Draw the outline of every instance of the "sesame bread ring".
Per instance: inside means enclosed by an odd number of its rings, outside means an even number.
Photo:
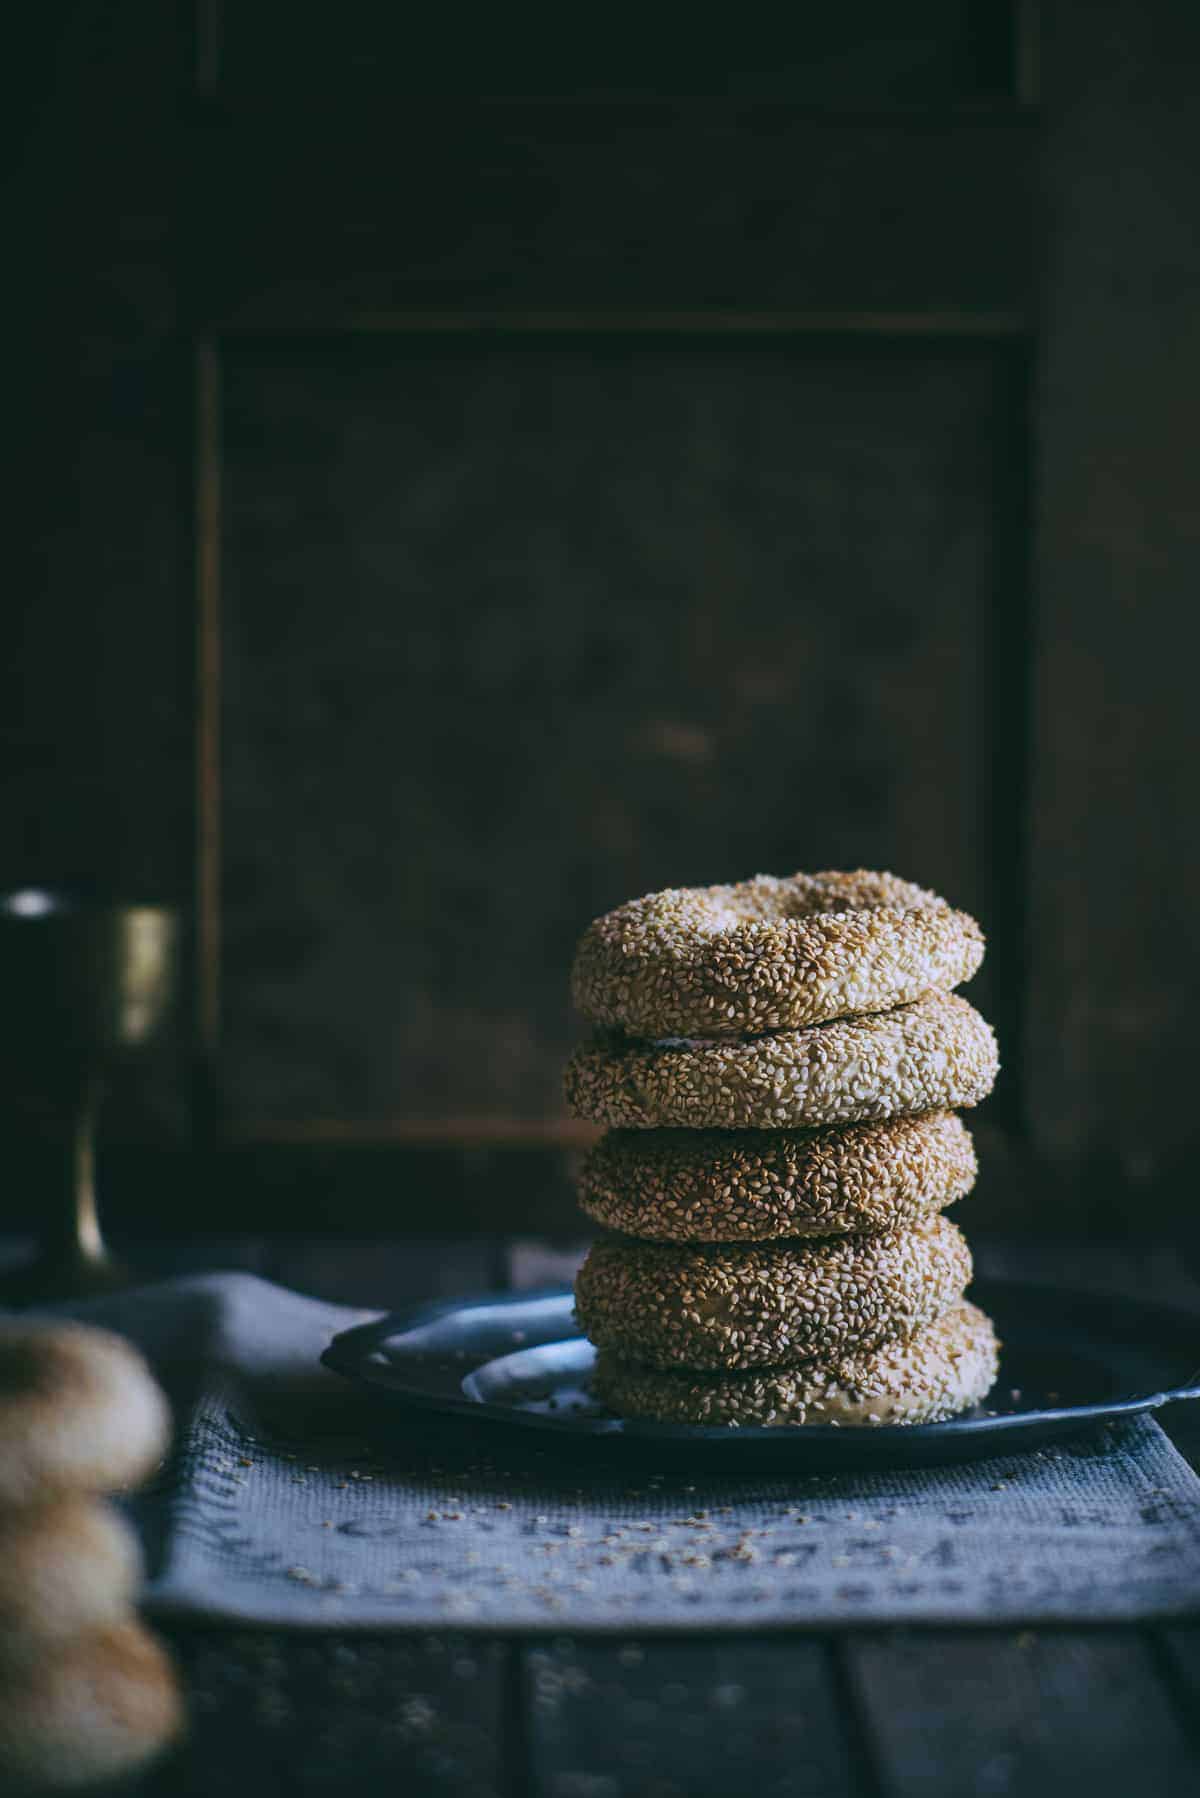
[[[651,1367],[696,1369],[779,1367],[875,1347],[888,1340],[907,1338],[959,1300],[971,1277],[972,1263],[965,1241],[953,1224],[939,1216],[914,1228],[882,1236],[838,1237],[753,1245],[662,1244],[617,1237],[596,1241],[579,1271],[575,1285],[576,1313],[584,1332],[597,1347]]]
[[[5,1320],[0,1329],[0,1504],[24,1504],[67,1493],[113,1491],[137,1484],[165,1454],[169,1433],[169,1413],[166,1401],[137,1349],[117,1334],[85,1325]]]
[[[890,1011],[737,1041],[676,1041],[645,1043],[601,1036],[578,1049],[567,1064],[564,1090],[574,1115],[617,1128],[770,1129],[816,1126],[975,1104],[991,1090],[999,1064],[995,1037],[982,1016],[958,996],[938,992]]]
[[[584,1162],[578,1181],[581,1208],[600,1225],[649,1240],[730,1242],[849,1233],[885,1233],[941,1210],[971,1190],[977,1171],[971,1136],[954,1112],[933,1111],[917,1115],[815,1130],[614,1130],[603,1136]]]
[[[580,941],[572,974],[573,1002],[591,1022],[641,1037],[735,1035],[811,1026],[837,1017],[892,1008],[932,989],[950,989],[974,975],[984,955],[984,935],[975,920],[926,890],[885,873],[860,870],[779,877],[761,875],[737,884],[657,892],[625,904],[592,922]]]
[[[93,1627],[122,1621],[135,1601],[142,1570],[141,1550],[131,1529],[112,1507],[84,1497],[69,1497],[42,1504],[0,1510],[0,1663],[37,1656],[50,1644]]]
[[[948,1418],[981,1402],[996,1381],[999,1348],[991,1321],[975,1306],[962,1300],[904,1342],[792,1369],[765,1368],[742,1372],[698,1373],[649,1369],[602,1352],[591,1381],[595,1396],[616,1414],[668,1424],[776,1426],[831,1425],[851,1427],[927,1423]]]
[[[175,1675],[160,1644],[136,1623],[127,1622],[81,1634],[18,1670],[8,1670],[0,1686],[0,1788],[5,1794],[77,1788],[125,1776],[140,1768],[181,1732],[183,1712]]]

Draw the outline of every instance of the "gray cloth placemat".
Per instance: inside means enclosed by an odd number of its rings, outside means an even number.
[[[74,1315],[116,1328],[141,1344],[176,1404],[177,1449],[158,1483],[130,1503],[147,1545],[151,1610],[266,1625],[580,1631],[838,1625],[847,1623],[1108,1621],[1186,1615],[1200,1610],[1200,1480],[1148,1416],[1031,1454],[911,1473],[737,1478],[604,1472],[487,1431],[439,1431],[417,1413],[401,1421],[317,1363],[331,1335],[368,1315],[317,1302],[240,1273],[190,1277],[69,1308]]]

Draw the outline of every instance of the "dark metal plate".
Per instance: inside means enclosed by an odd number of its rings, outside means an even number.
[[[1003,1344],[1000,1379],[985,1405],[945,1423],[865,1429],[659,1425],[612,1416],[587,1391],[594,1353],[573,1322],[571,1290],[559,1288],[515,1295],[499,1293],[423,1306],[387,1316],[337,1335],[322,1357],[323,1363],[401,1408],[420,1407],[511,1430],[534,1431],[585,1453],[588,1446],[657,1461],[734,1470],[765,1466],[809,1470],[869,1466],[902,1467],[1016,1452],[1097,1424],[1200,1395],[1200,1323],[1168,1309],[1112,1296],[1068,1293],[1052,1288],[980,1281],[970,1294],[994,1319]]]

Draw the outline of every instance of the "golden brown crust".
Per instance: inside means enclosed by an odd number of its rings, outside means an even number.
[[[774,1129],[819,1126],[977,1104],[991,1090],[999,1064],[995,1037],[986,1022],[967,1002],[952,994],[930,993],[917,1002],[886,1012],[743,1040],[642,1043],[610,1038],[594,1039],[577,1050],[567,1065],[564,1090],[574,1114],[614,1128]]]
[[[25,1504],[75,1492],[114,1491],[139,1483],[162,1458],[169,1438],[169,1409],[142,1356],[127,1340],[111,1332],[85,1325],[7,1320],[0,1324],[0,1477],[0,1504]]]
[[[972,1274],[969,1250],[956,1227],[940,1215],[921,1225],[882,1236],[837,1237],[752,1245],[665,1244],[616,1237],[597,1240],[578,1273],[575,1290],[577,1315],[584,1332],[598,1348],[655,1368],[719,1369],[788,1366],[906,1338],[961,1298]]]
[[[573,1002],[592,1023],[647,1038],[677,1035],[730,1036],[809,1027],[837,1017],[889,1009],[916,999],[928,990],[952,988],[974,975],[984,955],[984,934],[970,915],[953,909],[937,895],[885,872],[862,870],[776,877],[760,875],[740,883],[654,893],[632,901],[595,920],[581,938],[572,973]]]
[[[970,1135],[955,1113],[934,1110],[917,1116],[810,1130],[618,1130],[607,1133],[589,1154],[578,1177],[580,1204],[588,1216],[608,1228],[648,1240],[730,1242],[849,1233],[884,1233],[936,1213],[967,1193],[975,1182],[976,1160]]]
[[[927,1423],[950,1417],[982,1401],[994,1383],[998,1367],[998,1346],[991,1321],[976,1306],[962,1300],[907,1340],[793,1369],[766,1368],[743,1372],[698,1373],[649,1369],[601,1352],[591,1383],[596,1396],[617,1415],[671,1424],[746,1426],[834,1425],[848,1427]]]
[[[13,1791],[72,1788],[131,1774],[180,1734],[183,1720],[182,1704],[171,1664],[158,1642],[134,1622],[85,1632],[21,1669],[9,1670],[0,1685],[0,1790]]]
[[[49,1645],[94,1627],[122,1621],[135,1601],[141,1574],[141,1552],[132,1530],[111,1506],[89,1498],[73,1497],[49,1501],[43,1505],[0,1508],[0,1663],[41,1655]]]

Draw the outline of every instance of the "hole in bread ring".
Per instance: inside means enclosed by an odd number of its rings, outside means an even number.
[[[737,884],[666,890],[633,900],[595,920],[581,938],[572,973],[573,1002],[590,1021],[641,1037],[735,1035],[804,1027],[845,1015],[889,1009],[933,989],[949,990],[972,977],[984,956],[984,935],[973,917],[952,908],[936,894],[884,872],[862,870],[779,877],[761,875]]]

